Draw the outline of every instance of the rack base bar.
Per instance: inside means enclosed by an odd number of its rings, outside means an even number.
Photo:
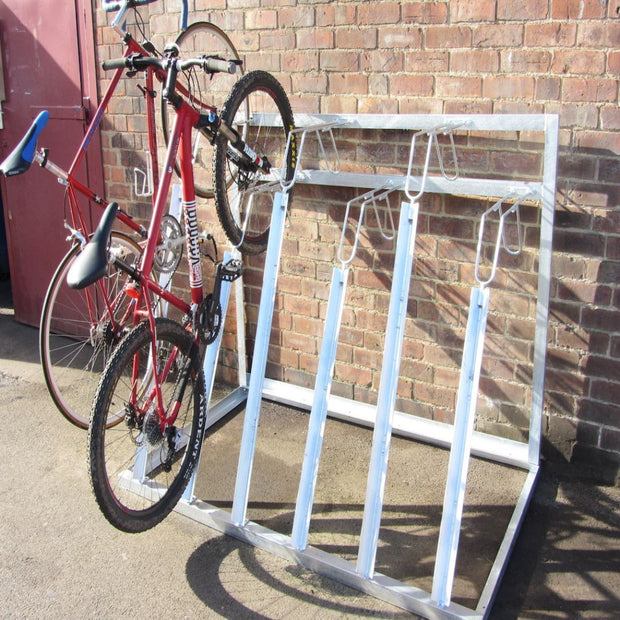
[[[176,511],[204,525],[283,558],[297,563],[305,568],[409,611],[431,619],[476,619],[485,617],[480,613],[454,603],[442,608],[432,601],[429,593],[381,574],[377,573],[370,579],[363,578],[356,570],[351,562],[310,546],[301,552],[294,548],[291,538],[250,521],[241,526],[235,524],[229,513],[201,500],[196,500],[190,503],[182,499],[177,505]]]
[[[475,431],[472,436],[472,455],[496,462],[527,470],[531,469],[528,457],[528,444]],[[394,434],[447,448],[451,447],[453,432],[452,425],[396,411],[394,415],[393,428]],[[328,415],[333,418],[374,428],[376,410],[374,406],[338,396],[330,395],[328,402]],[[263,398],[278,403],[310,410],[313,400],[313,390],[288,383],[265,378],[263,389]]]
[[[512,551],[528,508],[532,496],[534,492],[540,466],[533,466],[527,476],[523,487],[495,559],[480,597],[476,609],[482,614],[488,614],[498,590]]]
[[[226,396],[212,406],[210,406],[207,415],[207,428],[211,427],[238,407],[247,401],[248,388],[244,387],[238,387]]]

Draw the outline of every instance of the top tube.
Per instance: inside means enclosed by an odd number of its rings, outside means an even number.
[[[127,9],[149,4],[158,0],[102,0],[102,7],[106,12],[119,11],[119,15],[115,19],[115,25],[121,20],[123,15]],[[181,20],[181,30],[183,31],[187,28],[188,16],[188,0],[181,0],[182,7]]]

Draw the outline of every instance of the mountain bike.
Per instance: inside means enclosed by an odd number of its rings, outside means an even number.
[[[41,112],[20,143],[0,166],[0,172],[8,176],[25,173],[33,162],[56,176],[65,189],[65,223],[71,248],[61,261],[50,282],[43,304],[39,333],[40,355],[45,381],[53,401],[62,414],[75,425],[86,428],[89,420],[88,409],[84,410],[84,402],[91,402],[100,375],[110,354],[124,333],[131,313],[131,303],[122,292],[126,277],[111,267],[97,284],[82,290],[70,289],[66,284],[66,276],[78,255],[82,252],[92,230],[80,200],[105,209],[109,202],[76,179],[86,152],[125,71],[120,67],[113,76],[67,171],[50,161],[48,149],[37,150],[37,141],[48,120],[48,112]],[[155,198],[158,185],[158,156],[155,96],[155,83],[164,83],[166,72],[159,67],[147,67],[138,86],[145,100],[148,138],[147,168],[136,181],[136,195]],[[206,53],[240,63],[239,55],[228,37],[215,25],[200,21],[187,27],[187,0],[182,0],[181,32],[176,41],[176,46],[191,57]],[[153,44],[146,39],[140,43],[126,30],[127,11],[134,8],[136,29],[144,36],[143,23],[136,8],[158,0],[104,0],[102,7],[108,11],[117,11],[111,25],[125,45],[125,55],[162,56]],[[215,102],[224,99],[241,70],[240,66],[235,75],[227,73],[206,85],[205,78],[190,71],[179,82],[178,89],[201,112],[215,111]],[[160,242],[154,267],[161,278],[171,279],[183,248],[179,223],[169,215],[157,233]],[[116,217],[131,233],[112,231],[110,249],[128,263],[140,257],[148,230],[120,208]],[[213,146],[199,131],[194,131],[192,150],[195,162],[197,194],[212,197],[211,166]],[[160,109],[163,131],[167,132],[168,114],[166,107]]]
[[[295,159],[293,116],[288,98],[276,78],[262,70],[249,72],[234,85],[221,113],[200,114],[175,89],[178,72],[194,67],[206,72],[233,71],[236,64],[213,58],[179,59],[176,48],[170,47],[161,60],[137,55],[104,63],[106,69],[124,67],[136,72],[152,67],[167,72],[164,97],[175,113],[146,245],[138,264],[129,263],[108,249],[108,236],[118,208],[113,202],[107,209],[91,241],[75,261],[68,275],[68,283],[77,289],[91,285],[110,266],[131,278],[124,292],[132,301],[133,328],[120,342],[109,359],[96,392],[89,429],[89,472],[95,498],[103,514],[115,527],[128,532],[140,532],[156,525],[173,509],[186,486],[197,463],[206,427],[206,396],[201,364],[205,350],[216,338],[222,323],[219,289],[222,282],[235,280],[242,273],[239,259],[217,263],[212,293],[204,295],[196,215],[196,206],[191,143],[192,127],[207,133],[215,144],[214,169],[216,207],[234,214],[230,219],[238,231],[238,247],[261,247],[268,232],[263,217],[245,211],[258,207],[252,196],[277,179],[284,183],[293,179]],[[177,157],[180,165],[188,267],[190,300],[185,300],[165,289],[151,275],[157,247],[157,234],[165,211],[167,195]],[[154,299],[160,298],[185,314],[181,324],[156,316]]]

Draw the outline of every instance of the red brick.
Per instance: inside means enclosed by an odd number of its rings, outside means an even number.
[[[415,49],[421,47],[422,37],[421,30],[413,26],[402,26],[384,27],[379,30],[379,47],[388,55],[393,49],[398,48]]]
[[[583,22],[579,23],[577,37],[577,45],[587,48],[609,48],[617,50],[620,46],[620,24],[617,19],[613,21],[609,20],[602,22]]]
[[[579,400],[577,413],[577,417],[583,421],[612,426],[617,425],[618,415],[618,405],[604,403],[587,398],[583,398]]]
[[[466,73],[493,73],[498,71],[499,67],[499,53],[495,50],[456,50],[450,53],[450,68],[451,72]]]
[[[520,24],[495,24],[491,25],[482,25],[473,28],[472,39],[472,47],[477,48],[497,47],[505,49],[511,47],[519,47],[523,44],[524,36],[524,27]]]
[[[605,3],[602,3],[598,0],[551,0],[551,18],[559,20],[578,19],[595,19],[605,17]]]
[[[592,399],[607,403],[614,404],[620,403],[620,382],[616,381],[605,381],[591,380],[589,395]]]
[[[262,9],[260,10],[248,10],[245,15],[245,28],[252,30],[255,29],[270,29],[277,28],[278,24],[278,11],[269,9]]]
[[[355,22],[355,6],[344,5],[339,3],[338,4],[324,5],[320,5],[316,7],[316,22],[318,27],[349,25]]]
[[[551,53],[545,50],[510,50],[502,52],[501,57],[501,71],[507,73],[545,73],[549,71],[551,59]]]
[[[289,50],[286,54],[282,54],[282,70],[289,73],[300,72],[306,72],[312,70],[316,70],[319,66],[319,53],[316,51],[310,51],[298,52]]]
[[[534,79],[530,77],[489,76],[486,76],[483,81],[483,87],[482,92],[484,97],[495,99],[529,99],[533,97],[534,91]]]
[[[261,47],[271,50],[290,50],[295,48],[295,35],[293,31],[281,29],[283,30],[278,30],[261,32],[260,37],[260,43]]]
[[[431,49],[444,49],[467,48],[472,47],[472,32],[470,28],[466,26],[429,26],[425,32],[425,40],[426,48]]]
[[[281,28],[304,28],[313,27],[315,24],[315,13],[311,6],[303,6],[285,7],[278,9],[278,26]]]
[[[616,76],[620,75],[620,51],[613,51],[608,53],[607,57],[608,61],[608,72],[612,75],[616,75]]]
[[[582,360],[580,365],[583,371],[590,377],[594,377],[618,383],[618,377],[620,377],[620,360],[613,360],[608,357],[604,357],[601,355],[588,355]],[[609,311],[608,315],[613,314]]]
[[[444,2],[413,2],[403,3],[402,8],[402,18],[404,22],[422,25],[431,24],[446,23],[448,12],[447,10],[448,4]]]
[[[535,20],[547,18],[548,2],[544,2],[540,0],[523,0],[520,2],[514,2],[514,0],[497,0],[497,18],[500,20]]]
[[[335,51],[321,51],[319,59],[319,66],[321,70],[328,71],[346,71],[351,72],[359,70],[359,54],[355,52]]]
[[[422,402],[431,404],[448,409],[454,409],[456,401],[456,398],[454,390],[439,387],[435,385],[425,383],[419,382],[415,382],[413,390],[415,399]]]
[[[366,75],[356,74],[331,74],[329,81],[330,94],[336,94],[340,93],[345,94],[356,94],[365,95],[368,91],[368,78]]]
[[[334,36],[332,31],[328,29],[318,29],[314,28],[310,30],[300,30],[296,32],[297,40],[297,47],[300,49],[332,49],[334,46]]]
[[[450,10],[450,19],[452,23],[459,22],[481,22],[494,20],[496,8],[496,0],[453,0],[448,3]]]
[[[449,71],[449,67],[450,53],[446,51],[428,51],[423,50],[408,52],[405,55],[405,63],[404,70],[410,73],[428,73],[435,74]]]
[[[575,23],[553,22],[551,23],[533,23],[525,25],[525,45],[529,47],[554,47],[558,46],[563,47],[572,47],[575,43],[576,39],[577,27]]]
[[[536,100],[545,101],[543,100],[552,101],[556,101],[560,99],[561,93],[561,80],[558,78],[550,78],[541,77],[536,78],[535,87],[535,96]]]
[[[620,432],[617,428],[603,427],[601,430],[600,447],[604,450],[611,451],[617,454],[620,453]]]
[[[604,52],[587,51],[583,50],[559,50],[554,53],[552,67],[552,71],[559,74],[588,75],[601,75],[605,72],[606,56]]]
[[[482,79],[477,77],[462,77],[438,76],[436,79],[436,84],[435,95],[441,97],[453,97],[457,98],[466,97],[479,97],[482,93]]]
[[[336,30],[335,37],[336,48],[341,49],[375,49],[377,46],[378,37],[376,28],[342,28]]]
[[[395,75],[390,77],[390,92],[395,96],[403,95],[412,97],[419,96],[429,96],[433,94],[434,78],[431,76],[417,75]]]
[[[357,23],[361,25],[386,24],[390,24],[397,23],[400,18],[400,2],[390,2],[384,0],[377,6],[374,2],[358,4]]]
[[[565,78],[562,83],[562,99],[565,101],[576,101],[592,103],[596,103],[603,102],[610,103],[616,100],[618,96],[618,84],[617,80],[589,78]]]

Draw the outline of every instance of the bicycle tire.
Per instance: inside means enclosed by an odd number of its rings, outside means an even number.
[[[63,258],[51,280],[44,300],[39,333],[39,349],[44,378],[53,402],[66,419],[81,428],[89,427],[90,409],[100,375],[111,352],[120,339],[120,334],[114,333],[102,291],[107,295],[111,307],[115,309],[114,316],[119,320],[126,311],[130,300],[122,292],[127,276],[110,267],[102,280],[83,290],[70,289],[66,283],[66,275],[82,247],[76,244]],[[141,252],[140,246],[129,236],[121,232],[113,231],[110,238],[110,249],[122,255],[128,263],[137,258]]]
[[[180,58],[198,57],[204,55],[218,55],[228,60],[240,60],[240,56],[229,37],[217,26],[208,22],[195,22],[180,34],[175,41],[180,51]],[[189,77],[179,73],[178,79],[184,82],[184,87],[194,94],[193,104],[199,111],[204,112],[211,107],[219,108],[236,82],[243,73],[243,68],[239,66],[235,75],[221,73],[210,76],[202,72],[193,72],[191,87]],[[194,181],[196,195],[205,198],[212,198],[214,194],[212,175],[212,161],[213,147],[209,138],[196,129],[192,129],[192,150],[194,157]],[[161,98],[161,120],[164,139],[167,147],[174,112],[163,98]],[[180,169],[178,159],[175,163],[175,172],[180,179]]]
[[[255,194],[251,208],[251,216],[246,219],[247,202],[250,196],[260,185],[272,180],[274,175],[287,182],[293,178],[296,157],[294,135],[292,133],[290,149],[286,149],[288,135],[294,128],[294,119],[289,100],[283,88],[274,76],[263,71],[251,71],[237,82],[224,105],[221,115],[222,122],[236,129],[243,139],[260,157],[267,158],[272,166],[272,173],[267,177],[259,173],[242,172],[229,155],[229,140],[220,132],[216,138],[213,164],[214,170],[216,211],[220,222],[229,240],[245,254],[259,254],[266,249],[268,239],[273,201],[271,196]],[[262,115],[276,115],[277,122],[261,124]]]
[[[141,323],[128,333],[114,352],[101,379],[93,405],[88,444],[91,486],[100,509],[109,522],[122,531],[133,533],[144,531],[160,523],[173,509],[186,487],[197,463],[206,426],[206,401],[204,380],[198,349],[191,334],[179,324],[168,319],[156,319],[159,368],[171,367],[161,384],[166,411],[179,393],[179,382],[187,375],[191,384],[181,391],[182,403],[174,425],[169,428],[171,447],[167,438],[162,435],[158,418],[152,414],[153,408],[149,403],[152,386],[151,330],[147,322]],[[110,425],[107,421],[115,415],[119,423]],[[136,395],[135,403],[131,401],[132,394]]]

